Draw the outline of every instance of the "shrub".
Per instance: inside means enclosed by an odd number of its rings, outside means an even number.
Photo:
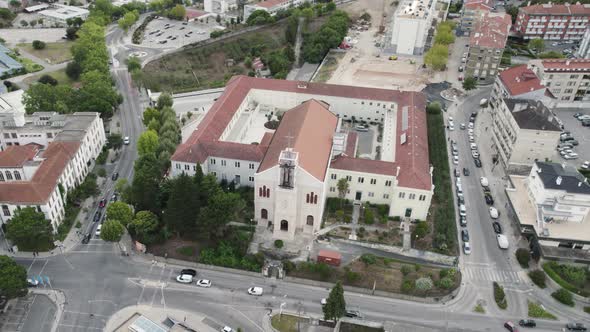
[[[421,265],[417,264],[416,265],[415,263],[414,268],[417,273],[421,268]]]
[[[561,288],[551,294],[553,298],[554,298],[558,301],[569,306],[574,306],[574,303],[572,293],[563,288]]]
[[[193,256],[195,252],[194,248],[190,246],[184,246],[176,249],[176,253],[177,253],[184,256]]]
[[[543,269],[547,275],[562,287],[572,292],[585,297],[589,297],[590,293],[586,291],[578,289],[576,286],[570,283],[563,278],[561,276],[557,271],[561,272],[561,266],[554,262],[547,262],[542,265]]]
[[[552,314],[548,312],[540,305],[532,302],[528,302],[528,316],[534,318],[542,318],[556,320],[557,318]]]
[[[82,225],[80,221],[77,221],[75,225],[76,228],[81,228],[82,226]]]
[[[578,287],[582,288],[586,280],[586,273],[585,269],[580,267],[569,265],[559,265],[561,274],[565,280]]]
[[[368,266],[368,265],[372,265],[376,263],[377,261],[377,259],[375,255],[371,254],[363,254],[360,258],[363,263]]]
[[[516,252],[516,257],[520,265],[524,268],[528,268],[528,266],[530,259],[530,254],[528,249],[523,248],[519,248]]]
[[[347,282],[352,283],[356,282],[357,281],[361,278],[361,275],[359,273],[352,271],[349,270],[345,272],[345,278]]]
[[[281,249],[282,248],[284,244],[282,240],[275,240],[274,242],[274,246],[279,249]]]
[[[409,293],[413,291],[414,289],[414,284],[411,280],[407,280],[407,279],[402,282],[401,291],[404,293]]]
[[[438,286],[441,288],[445,289],[449,289],[453,287],[454,283],[454,282],[451,278],[447,277],[446,277],[439,279]]]
[[[529,271],[529,276],[533,282],[534,283],[539,287],[543,289],[546,288],[546,274],[541,270],[534,270],[530,272]]]
[[[505,293],[502,286],[500,286],[497,282],[493,282],[494,293],[494,297],[497,304],[499,308],[504,309],[508,308],[507,307],[507,302],[505,297]]]
[[[46,47],[46,43],[42,41],[36,40],[35,39],[32,43],[33,48],[37,50],[40,50],[45,48]]]
[[[433,280],[427,277],[423,277],[416,280],[415,285],[416,289],[420,291],[427,291],[433,288]]]
[[[288,273],[292,271],[295,271],[297,267],[292,261],[288,260],[285,260],[281,263],[283,263],[283,267],[286,273]]]
[[[97,171],[97,175],[100,177],[106,177],[106,171],[105,169],[101,167],[101,169],[100,167]]]
[[[371,208],[365,208],[364,215],[364,220],[365,224],[372,225],[374,222],[374,214]]]
[[[408,265],[403,265],[401,268],[401,273],[405,276],[406,276],[410,273],[412,272],[412,267]]]

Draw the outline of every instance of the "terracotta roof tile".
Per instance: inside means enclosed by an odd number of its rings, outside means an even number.
[[[549,59],[547,60],[543,60],[542,63],[545,71],[558,72],[568,72],[566,71],[579,72],[590,71],[590,59]]]
[[[257,172],[262,172],[277,165],[281,152],[287,148],[291,147],[293,151],[298,153],[298,165],[304,169],[319,180],[323,181],[330,161],[333,138],[338,122],[337,116],[329,111],[324,103],[311,99],[285,113],[278,128],[273,136],[265,156]]]
[[[22,146],[12,146],[8,147],[5,151],[0,152],[0,167],[15,168],[22,167],[25,162],[33,159],[39,150],[39,147],[36,145],[24,145]]]
[[[290,2],[290,0],[267,0],[257,3],[252,4],[258,6],[260,7],[269,8],[270,8],[281,4]]]
[[[523,12],[532,15],[574,15],[590,16],[590,5],[578,4],[540,4],[536,5],[521,7],[518,12]]]
[[[545,89],[540,80],[532,70],[526,67],[528,65],[520,65],[504,70],[499,74],[499,78],[510,94],[514,97],[526,93],[538,90]]]
[[[511,26],[511,18],[508,14],[498,15],[493,15],[486,13],[478,20],[472,33],[470,39],[470,46],[475,46],[499,49],[504,48]]]
[[[396,163],[376,160],[357,158],[340,155],[335,157],[332,161],[330,167],[335,169],[366,173],[378,174],[391,176],[395,176],[397,171],[396,167]]]
[[[491,10],[494,6],[494,0],[466,0],[463,5],[464,8],[470,9]]]

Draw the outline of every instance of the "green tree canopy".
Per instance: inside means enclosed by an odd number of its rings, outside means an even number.
[[[124,233],[125,229],[123,225],[117,220],[109,219],[103,223],[100,233],[100,237],[105,241],[112,242],[118,242],[121,238]]]
[[[178,4],[172,8],[168,11],[168,17],[172,19],[180,20],[184,20],[184,19],[186,15],[186,10],[184,6],[179,4]]]
[[[141,70],[141,63],[139,58],[135,56],[132,56],[128,58],[127,63],[127,67],[129,72],[135,72],[133,71]]]
[[[150,122],[152,119],[156,119],[158,122],[160,118],[160,113],[158,109],[149,107],[145,109],[145,111],[143,113],[143,122],[145,126],[148,126]]]
[[[477,82],[475,78],[471,77],[466,77],[463,82],[463,88],[467,91],[471,90],[476,88],[477,84]]]
[[[20,251],[45,251],[53,248],[53,229],[51,223],[46,219],[44,214],[31,207],[27,207],[15,211],[14,215],[8,223],[6,227],[6,236],[18,246]]]
[[[160,212],[158,206],[158,199],[159,185],[161,174],[160,165],[154,154],[139,155],[141,156],[136,161],[134,167],[135,172],[129,194],[130,201],[134,206],[136,211],[141,210],[149,210],[157,214]]]
[[[74,93],[70,87],[65,85],[59,85],[55,86],[48,84],[37,83],[39,84],[33,84],[25,92],[23,96],[23,102],[27,114],[31,114],[37,112],[56,112],[62,114],[71,112]]]
[[[343,288],[339,280],[330,292],[327,302],[323,307],[324,319],[328,320],[332,320],[336,321],[344,315],[346,311],[346,303],[344,297],[344,293]]]
[[[438,44],[448,45],[453,43],[455,41],[455,37],[452,32],[453,31],[437,31],[435,38],[435,43]]]
[[[246,21],[247,26],[248,25],[263,25],[265,24],[274,22],[274,20],[268,12],[264,10],[257,10],[253,12],[252,12]]]
[[[535,39],[530,40],[528,44],[528,48],[532,50],[534,49],[534,53],[537,54],[538,54],[544,51],[545,49],[545,43],[543,39],[539,38],[535,38]]]
[[[173,105],[173,101],[172,96],[168,93],[163,93],[158,97],[156,109],[161,110],[166,107],[172,107]]]
[[[27,284],[26,280],[27,274],[27,270],[22,266],[16,263],[16,261],[12,258],[4,255],[0,255],[0,294],[6,295],[9,298],[13,298],[23,296],[27,293]]]
[[[164,220],[170,229],[182,235],[190,232],[194,232],[200,209],[199,194],[197,186],[189,175],[183,174],[171,180],[171,189],[169,198],[167,202],[167,207],[164,214]]]
[[[123,202],[117,201],[119,202],[114,202],[108,205],[107,210],[107,218],[109,219],[118,220],[123,226],[127,226],[131,222],[133,218],[133,212],[130,206]]]
[[[440,44],[434,44],[424,56],[424,63],[433,69],[439,71],[445,70],[448,60],[448,46]]]
[[[118,20],[118,24],[120,28],[126,31],[139,19],[139,13],[136,11],[130,11],[126,13],[125,13],[123,17]]]
[[[139,211],[131,222],[128,226],[128,229],[136,236],[140,239],[140,242],[147,244],[151,242],[151,241],[147,239],[151,239],[150,236],[157,230],[158,224],[158,219],[156,215],[149,211]]]
[[[155,131],[150,130],[143,132],[140,136],[138,140],[137,145],[138,152],[140,156],[148,154],[156,154],[157,149],[159,145],[159,140],[158,135]]]
[[[238,213],[245,207],[245,203],[238,193],[224,192],[220,192],[208,198],[207,207],[201,208],[199,219],[200,230],[208,232],[211,235],[218,235],[228,222],[235,220]]]

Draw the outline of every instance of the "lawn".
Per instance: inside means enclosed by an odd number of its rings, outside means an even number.
[[[330,51],[326,56],[324,63],[315,77],[314,76],[313,82],[324,83],[328,81],[332,76],[334,72],[338,67],[340,60],[344,57],[345,53],[339,52]]]
[[[44,75],[49,75],[56,79],[57,80],[59,84],[69,85],[73,85],[77,82],[71,79],[67,76],[65,72],[65,67],[64,69],[60,69],[56,71],[50,72],[47,73],[34,75],[23,80],[27,84],[31,84],[39,80],[40,77]]]
[[[575,294],[586,297],[590,297],[590,272],[584,267],[565,264],[559,264],[555,262],[546,262],[542,266],[547,275],[562,287]]]
[[[45,68],[41,65],[36,63],[30,59],[20,56],[14,56],[15,60],[22,64],[25,69],[27,73],[32,73],[40,71],[44,69]]]
[[[271,323],[272,327],[280,332],[298,332],[297,324],[299,320],[300,325],[307,323],[307,319],[285,314],[281,315],[277,314],[271,318]]]
[[[46,47],[42,50],[38,50],[34,49],[30,43],[26,43],[18,44],[17,46],[27,52],[51,64],[56,64],[68,61],[72,59],[71,48],[73,42],[69,41],[60,42],[46,43]]]
[[[346,285],[371,289],[375,286],[375,289],[395,293],[402,293],[417,296],[442,296],[448,294],[459,285],[461,278],[459,272],[454,269],[442,269],[433,267],[407,263],[392,259],[380,257],[369,254],[365,254],[358,259],[345,266],[335,268],[322,263],[304,262],[294,266],[290,264],[285,266],[288,276],[330,282],[342,281]],[[431,288],[427,289],[421,289],[417,282],[418,279],[429,279]]]
[[[528,304],[528,316],[532,318],[541,318],[555,320],[557,319],[557,317],[547,311],[540,305],[529,301]]]
[[[340,328],[339,332],[382,332],[385,330],[382,328],[378,328],[361,325],[354,324],[345,322],[342,322]]]

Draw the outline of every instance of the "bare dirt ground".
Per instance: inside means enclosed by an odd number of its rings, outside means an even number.
[[[384,24],[388,30],[389,17],[393,14],[396,8],[391,0],[359,0],[342,7],[354,20],[365,12],[370,13],[372,22],[371,27],[366,31],[356,31],[352,28],[349,36],[358,41],[353,48],[349,50],[339,62],[339,65],[327,83],[393,89],[397,89],[417,91],[423,89],[426,84],[434,81],[431,71],[421,68],[423,62],[421,56],[414,56],[400,57],[396,60],[389,60],[389,54],[382,54],[380,47],[376,46],[377,43],[383,43],[386,33],[379,34],[379,25]]]

